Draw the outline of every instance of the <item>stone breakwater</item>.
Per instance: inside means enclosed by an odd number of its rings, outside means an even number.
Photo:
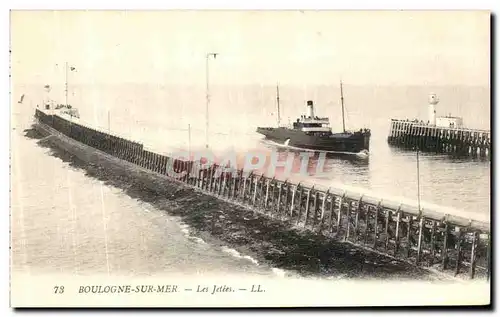
[[[289,228],[297,228],[328,240],[340,242],[344,245],[350,244],[369,250],[373,253],[399,260],[421,268],[429,268],[454,275],[474,277],[478,275],[489,277],[490,269],[490,234],[489,223],[441,213],[434,210],[419,210],[415,206],[393,202],[370,196],[333,188],[326,188],[302,183],[295,184],[283,179],[279,179],[240,170],[234,172],[221,171],[217,164],[205,166],[199,162],[175,159],[145,150],[141,143],[129,141],[82,125],[72,123],[56,115],[49,115],[37,110],[36,117],[42,127],[53,134],[76,141],[109,156],[153,174],[168,182],[178,183],[224,201],[249,209],[272,220],[284,232]],[[166,172],[170,169],[183,175],[178,178],[169,177]],[[190,199],[188,194],[184,199]]]

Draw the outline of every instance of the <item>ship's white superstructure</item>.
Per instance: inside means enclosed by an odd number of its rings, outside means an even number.
[[[297,129],[297,128],[304,132],[320,132],[331,133],[331,129],[329,125],[329,117],[320,117],[314,116],[314,105],[312,100],[308,100],[306,106],[306,114],[301,116],[294,124],[294,128]]]

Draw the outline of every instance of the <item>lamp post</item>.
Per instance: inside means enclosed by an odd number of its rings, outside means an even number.
[[[419,214],[421,210],[420,203],[420,173],[419,151],[419,147],[417,146],[416,150],[416,155],[417,173],[417,192],[418,206]]]
[[[188,125],[188,146],[189,160],[191,160],[191,127],[189,123]]]
[[[208,139],[209,119],[209,105],[210,101],[209,84],[209,60],[212,55],[215,60],[218,53],[207,53],[206,56],[206,147],[208,150],[209,144]]]

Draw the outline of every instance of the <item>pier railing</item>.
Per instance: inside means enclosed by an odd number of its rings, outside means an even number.
[[[180,160],[145,150],[142,144],[129,141],[119,137],[78,124],[72,123],[56,115],[49,115],[37,110],[35,116],[38,121],[79,142],[118,158],[169,178],[170,170],[183,175],[172,180],[200,190],[210,195],[245,206],[295,227],[313,231],[340,241],[344,241],[409,263],[456,275],[474,277],[479,275],[486,278],[490,277],[491,242],[490,223],[482,221],[439,212],[410,205],[335,188],[325,188],[314,184],[294,183],[287,180],[273,178],[243,170],[227,170],[215,164],[205,166],[199,162]]]
[[[440,153],[452,153],[460,155],[465,155],[485,157],[489,157],[491,153],[491,132],[487,130],[471,129],[465,128],[439,127],[433,126],[416,121],[413,121],[392,119],[388,139],[389,144],[404,148],[415,149],[417,148],[422,151],[428,151]]]

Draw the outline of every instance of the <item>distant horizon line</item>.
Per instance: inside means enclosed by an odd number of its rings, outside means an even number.
[[[344,81],[341,83],[345,86],[366,87],[444,87],[459,87],[491,88],[491,84],[486,84],[482,85],[478,84],[365,84],[349,83]],[[205,89],[205,83],[170,83],[148,82],[119,82],[115,83],[70,83],[70,86],[94,86],[92,85],[102,86],[138,85],[161,86],[180,86],[199,87]],[[291,84],[284,84],[277,82],[279,83],[264,83],[266,84],[257,83],[229,84],[213,83],[209,87],[227,86],[234,87],[256,86],[275,87],[278,85],[281,87],[302,87],[306,86],[327,87],[340,87],[340,83],[335,84],[333,83],[329,84],[309,83],[299,84],[295,83]],[[11,87],[16,86],[39,86],[43,87],[44,85],[57,86],[64,86],[64,83],[44,83],[38,82],[16,83],[11,81]]]

